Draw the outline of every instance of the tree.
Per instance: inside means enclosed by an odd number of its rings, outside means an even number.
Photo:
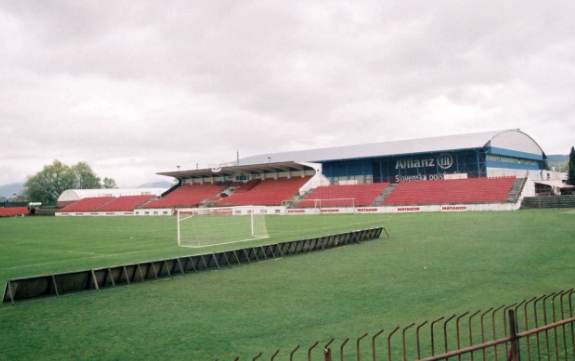
[[[572,185],[575,185],[575,147],[572,147],[571,150],[569,158],[568,178],[568,183]]]
[[[96,175],[88,164],[84,162],[80,162],[75,165],[71,167],[71,169],[75,176],[76,183],[75,188],[80,189],[87,189],[102,188],[100,178],[96,176]]]
[[[114,180],[110,178],[104,178],[103,184],[97,175],[96,175],[88,164],[84,162],[80,162],[70,167],[56,160],[51,164],[46,166],[39,172],[34,175],[29,177],[24,187],[24,192],[27,198],[31,201],[38,201],[47,204],[55,204],[58,198],[63,191],[71,189],[115,188],[116,184]]]
[[[117,188],[117,187],[116,183],[114,179],[105,177],[103,180],[102,184],[102,188],[109,188],[107,189],[113,188]]]
[[[30,201],[37,201],[46,204],[54,204],[61,193],[68,189],[74,188],[75,184],[76,184],[74,172],[66,165],[57,160],[56,160],[51,164],[43,167],[41,171],[34,175],[28,178],[24,186],[24,193]]]

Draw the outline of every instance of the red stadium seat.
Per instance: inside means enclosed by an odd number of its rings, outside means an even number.
[[[365,206],[372,205],[378,195],[382,193],[388,185],[388,183],[375,183],[371,184],[339,185],[320,186],[314,189],[301,200],[297,202],[294,206],[300,208],[325,207],[336,207]]]
[[[102,207],[96,211],[103,212],[127,212],[132,211],[145,203],[155,197],[152,195],[140,195],[136,196],[121,196],[116,198]]]
[[[185,184],[175,189],[159,199],[151,201],[143,206],[143,208],[166,208],[189,207],[196,207],[204,201],[216,197],[219,193],[223,191],[223,186],[212,184]]]
[[[478,178],[447,180],[421,181],[406,182],[397,184],[396,188],[384,199],[383,204],[391,206],[398,205],[419,205],[442,204],[481,203],[498,203],[506,201],[515,181],[515,177],[502,177],[498,178]]]
[[[257,205],[268,206],[281,205],[283,201],[290,200],[310,178],[308,177],[294,177],[292,178],[287,178],[273,179],[261,181],[254,181],[243,184],[231,195],[217,201],[218,206],[236,206]]]
[[[115,200],[115,197],[107,196],[105,197],[94,197],[84,198],[78,201],[68,205],[61,209],[60,212],[96,212],[107,204]]]
[[[66,206],[59,211],[62,213],[70,213],[115,212],[130,212],[142,205],[154,197],[153,195],[139,195],[135,196],[124,196],[114,197],[110,196],[100,197],[91,197],[82,199]]]
[[[29,212],[27,207],[11,207],[7,208],[0,208],[0,217],[6,217],[23,216],[28,215]]]

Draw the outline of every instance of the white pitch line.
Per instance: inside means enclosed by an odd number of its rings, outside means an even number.
[[[212,247],[230,244],[240,243],[245,242],[271,238],[269,236],[267,237],[258,237],[247,239],[235,241],[226,242],[214,244],[204,245],[198,246],[194,246],[182,245],[181,247],[189,248],[193,248],[197,249],[201,248]]]

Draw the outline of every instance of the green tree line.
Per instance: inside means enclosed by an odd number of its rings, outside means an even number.
[[[111,178],[102,178],[98,177],[87,163],[82,162],[69,166],[57,160],[51,164],[44,166],[42,170],[28,178],[24,186],[24,195],[30,201],[42,202],[44,204],[55,204],[60,194],[64,191],[70,189],[116,188],[116,182]]]
[[[568,183],[572,185],[575,185],[575,147],[572,147],[570,153],[569,159],[568,178]]]

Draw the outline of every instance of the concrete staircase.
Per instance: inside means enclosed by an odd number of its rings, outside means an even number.
[[[384,190],[382,193],[375,198],[373,203],[371,204],[374,206],[380,206],[382,205],[385,198],[388,195],[394,190],[397,185],[396,183],[390,183]]]
[[[305,198],[305,196],[311,191],[308,191],[301,194],[298,193],[295,195],[290,199],[285,201],[282,205],[283,205],[289,208],[292,208],[296,203]]]
[[[522,192],[526,182],[526,178],[516,178],[508,197],[507,202],[512,203],[516,203],[521,193]]]

